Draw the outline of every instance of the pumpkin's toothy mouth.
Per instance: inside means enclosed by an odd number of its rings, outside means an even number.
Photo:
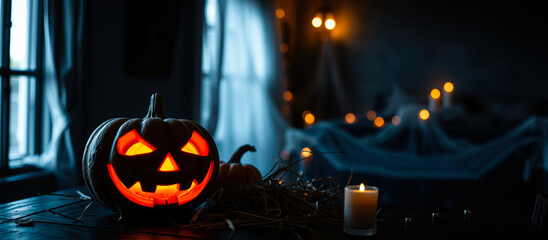
[[[138,181],[128,188],[124,185],[117,175],[111,163],[107,165],[109,174],[118,191],[129,200],[140,205],[148,207],[173,205],[172,204],[182,205],[196,198],[203,190],[207,185],[212,175],[214,164],[212,160],[208,172],[200,184],[195,178],[192,182],[191,186],[187,189],[180,190],[180,184],[164,185],[156,185],[156,188],[154,192],[147,192],[142,190],[140,181]]]

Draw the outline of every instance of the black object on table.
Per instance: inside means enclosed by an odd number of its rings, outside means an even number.
[[[118,222],[118,214],[102,207],[99,203],[95,202],[89,206],[80,219],[75,220],[92,201],[80,198],[77,191],[89,194],[86,186],[61,191],[54,193],[60,195],[41,195],[0,205],[0,239],[7,239],[178,239],[182,238],[195,239],[250,239],[362,239],[342,233],[342,225],[307,226],[301,229],[245,228],[238,228],[233,234],[230,230],[216,231],[206,231],[181,228],[175,224],[158,220],[145,223],[127,222]],[[519,239],[548,239],[547,234],[531,224],[531,220],[519,217],[501,216],[477,213],[470,209],[465,215],[464,210],[440,211],[429,209],[382,207],[378,215],[377,234],[371,239],[490,239],[519,237]]]

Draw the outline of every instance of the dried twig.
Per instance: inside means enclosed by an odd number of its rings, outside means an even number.
[[[51,213],[68,219],[73,220],[73,222],[79,221],[92,204],[98,200],[94,199],[86,195],[79,191],[76,191],[79,196],[67,195],[63,194],[49,193],[39,193],[39,195],[46,195],[59,196],[83,200],[87,200],[91,201],[90,203],[86,205],[86,206],[81,213],[77,218],[70,217],[55,211],[51,209],[46,209],[46,211]]]
[[[74,221],[78,221],[82,218],[84,214],[93,203],[97,201],[97,199],[93,199],[84,209],[81,213]],[[91,198],[90,199],[91,201]]]
[[[342,224],[342,207],[343,191],[340,187],[340,183],[335,178],[329,177],[306,180],[295,168],[297,163],[307,158],[290,161],[276,160],[276,164],[263,179],[254,184],[222,189],[209,198],[206,203],[194,216],[189,224],[176,226],[195,229],[228,229],[234,232],[236,228],[252,226],[272,227],[286,229],[293,229],[306,228],[310,224],[316,222],[331,224]]]
[[[83,200],[91,200],[91,197],[88,196],[84,194],[80,194],[80,193],[78,190],[77,193],[79,193],[80,196],[67,195],[63,194],[51,193],[38,193],[38,195],[43,195],[60,196],[69,198],[73,198]]]
[[[78,221],[82,218],[84,214],[88,209],[96,200],[97,199],[94,199],[88,204],[86,206],[78,217],[76,218],[71,217],[55,211],[51,209],[46,209],[46,211],[52,213],[52,214],[60,216],[69,219],[74,221],[72,222],[76,222]]]

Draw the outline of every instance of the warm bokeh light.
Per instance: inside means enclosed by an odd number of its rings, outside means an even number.
[[[280,8],[281,9],[277,9],[275,13],[277,17],[281,19],[282,18],[285,16],[285,12],[284,10]]]
[[[310,148],[306,147],[304,148],[303,148],[301,152],[301,156],[304,158],[308,158],[308,157],[312,156],[312,152],[311,152]]]
[[[422,109],[419,113],[419,117],[423,120],[427,120],[429,118],[430,114],[428,110],[424,109]]]
[[[303,111],[302,115],[303,121],[306,115],[312,113],[308,110],[304,110],[306,111]]]
[[[319,17],[314,17],[312,20],[312,24],[315,28],[319,28],[322,24],[322,19]]]
[[[384,119],[382,117],[379,117],[375,118],[374,122],[375,126],[381,128],[379,127],[383,127],[384,123]]]
[[[291,63],[289,59],[284,58],[282,62],[283,69],[284,68],[286,69],[289,68]]]
[[[359,192],[365,192],[365,187],[364,183],[361,183],[359,187]]]
[[[356,122],[356,118],[355,114],[351,113],[347,113],[345,116],[345,120],[348,124],[352,124]]]
[[[287,90],[285,91],[284,91],[283,95],[283,99],[288,102],[289,102],[293,99],[293,95],[291,91]]]
[[[325,25],[326,29],[331,30],[333,30],[335,28],[336,24],[335,20],[333,19],[328,19],[325,21]]]
[[[448,93],[453,91],[454,90],[454,86],[451,82],[447,82],[444,84],[444,88],[445,92],[449,92]]]
[[[280,155],[281,155],[281,159],[285,161],[289,160],[291,156],[291,153],[287,150],[283,150]]]
[[[288,105],[284,105],[281,110],[281,113],[285,116],[287,116],[291,113],[291,109]]]
[[[289,50],[289,45],[285,43],[281,43],[283,44],[280,44],[279,48],[281,53],[285,53],[284,54],[288,52]]]
[[[438,99],[440,97],[441,93],[437,88],[436,88],[432,90],[430,94],[433,99]]]
[[[393,116],[391,120],[392,124],[395,126],[397,126],[401,124],[401,118],[398,116]]]
[[[314,123],[315,121],[315,116],[311,113],[309,113],[305,115],[304,118],[305,123],[309,124],[309,125]]]
[[[374,121],[377,116],[375,112],[376,111],[371,110],[369,111],[368,111],[366,115],[367,115],[367,119],[371,121]]]

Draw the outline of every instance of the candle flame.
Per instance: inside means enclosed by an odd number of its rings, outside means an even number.
[[[361,182],[359,189],[360,192],[364,192],[365,190],[365,185],[362,183]]]

